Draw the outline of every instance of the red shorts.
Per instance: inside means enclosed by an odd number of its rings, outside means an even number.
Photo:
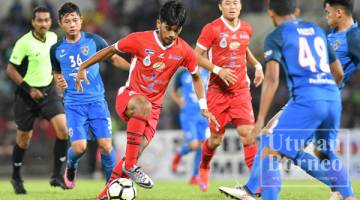
[[[123,120],[128,122],[129,118],[126,114],[127,105],[131,98],[138,95],[143,96],[142,94],[132,91],[126,88],[120,88],[118,94],[116,98],[116,109],[118,116]],[[154,136],[156,131],[157,123],[158,123],[161,109],[161,107],[157,106],[157,107],[153,105],[151,113],[148,119],[144,134],[148,141],[149,142],[151,141]]]
[[[232,94],[220,92],[208,92],[207,97],[207,102],[209,111],[215,116],[217,120],[220,125],[219,131],[216,131],[214,123],[210,123],[210,128],[211,132],[216,132],[224,135],[226,125],[230,122],[236,127],[240,125],[254,125],[255,122],[254,117],[251,100],[252,100],[251,95],[249,90],[245,90],[247,91]]]

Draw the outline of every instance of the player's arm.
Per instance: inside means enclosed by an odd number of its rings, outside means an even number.
[[[184,105],[184,100],[182,96],[182,95],[179,94],[179,89],[181,86],[181,76],[182,72],[181,72],[176,76],[175,81],[174,88],[171,94],[171,97],[174,102],[180,107],[183,107]]]
[[[260,102],[260,106],[256,124],[253,133],[257,136],[259,132],[264,125],[267,114],[271,105],[277,89],[279,84],[279,75],[280,67],[278,62],[273,60],[272,60],[268,62],[267,61],[266,68],[265,77],[262,86]]]
[[[230,69],[224,68],[222,68],[211,63],[207,57],[207,51],[204,50],[197,46],[196,45],[195,51],[199,65],[205,68],[213,73],[218,75],[227,85],[233,84],[236,82],[237,78],[234,71]]]
[[[335,61],[330,64],[331,73],[333,76],[335,80],[338,85],[341,83],[344,77],[344,70],[343,72],[342,66],[339,60],[336,59]]]
[[[56,45],[53,45],[50,49],[50,59],[52,67],[54,79],[57,87],[58,89],[58,93],[61,95],[64,89],[66,89],[68,86],[66,81],[61,71],[61,67],[59,62],[56,57]]]
[[[130,63],[122,57],[117,54],[115,54],[110,57],[110,62],[116,67],[120,69],[128,71],[130,68]]]
[[[257,87],[262,83],[264,78],[263,69],[261,64],[252,53],[250,49],[248,48],[247,47],[246,53],[246,57],[248,62],[253,66],[254,66],[255,70],[255,76],[254,81],[255,87]]]

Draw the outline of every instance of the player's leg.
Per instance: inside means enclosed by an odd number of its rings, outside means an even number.
[[[50,185],[56,187],[58,186],[64,189],[66,189],[63,178],[62,173],[62,167],[66,160],[66,157],[68,145],[68,137],[66,123],[66,118],[64,113],[64,109],[62,100],[57,94],[56,89],[52,83],[47,89],[47,95],[45,99],[40,103],[40,113],[43,117],[49,121],[55,131],[56,137],[55,143],[53,151],[54,156],[53,167],[53,171],[50,182]]]
[[[104,170],[106,181],[108,181],[111,175],[113,169],[116,163],[116,154],[114,149],[112,145],[112,129],[110,113],[106,101],[101,101],[90,104],[88,115],[89,115],[89,125],[92,132],[97,140],[100,149],[101,155],[101,161],[103,170]]]
[[[15,99],[14,111],[15,117],[15,122],[17,126],[16,138],[16,142],[14,146],[12,157],[12,162],[13,170],[12,174],[11,183],[13,187],[16,194],[27,194],[23,184],[23,180],[21,176],[21,168],[23,164],[22,162],[24,157],[25,151],[28,149],[33,132],[33,124],[36,117],[39,111],[35,109],[29,109],[29,107],[35,107],[36,103],[28,96],[25,97],[21,94],[17,92]]]
[[[65,108],[67,125],[68,129],[71,146],[67,149],[67,158],[66,167],[64,175],[64,179],[66,186],[70,189],[74,188],[75,184],[78,166],[80,160],[85,152],[87,145],[87,135],[89,128],[89,123],[88,121],[86,105],[66,105]]]

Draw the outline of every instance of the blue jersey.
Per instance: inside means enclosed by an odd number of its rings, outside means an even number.
[[[352,74],[359,69],[360,65],[360,30],[357,23],[355,23],[347,30],[343,32],[339,32],[335,29],[331,29],[328,35],[328,40],[335,51],[337,56],[342,64],[344,72],[344,78],[341,87],[343,87],[349,80]]]
[[[176,90],[181,89],[182,95],[184,99],[185,105],[181,108],[181,112],[190,113],[196,113],[200,114],[200,108],[198,102],[198,100],[193,87],[192,77],[190,73],[185,70],[184,70],[177,74],[175,81],[175,86]],[[200,78],[201,76],[205,88],[207,88],[207,85],[209,73],[204,69],[202,69],[200,73]]]
[[[50,54],[53,70],[62,73],[68,85],[64,92],[64,101],[65,105],[77,105],[91,103],[97,101],[104,100],[104,88],[102,80],[99,71],[99,64],[95,64],[87,69],[87,77],[90,83],[89,85],[83,83],[84,91],[82,92],[76,92],[76,86],[75,82],[76,76],[78,69],[82,62],[88,59],[98,51],[108,46],[104,39],[99,36],[95,34],[85,32],[81,32],[81,36],[80,40],[75,43],[70,43],[66,41],[65,36],[59,41],[51,47]]]
[[[335,62],[336,57],[334,52],[327,41],[324,31],[318,26],[312,23],[303,21],[299,19],[293,19],[285,22],[268,35],[265,41],[265,47],[264,49],[266,62],[273,60],[279,63],[282,67],[285,73],[288,87],[293,100],[331,100],[340,101],[340,94],[335,81],[332,76],[329,63]]]

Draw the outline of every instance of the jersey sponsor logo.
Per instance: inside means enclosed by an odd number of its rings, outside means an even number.
[[[273,50],[269,50],[264,53],[264,57],[266,58],[272,55],[273,54]]]
[[[226,38],[222,38],[220,42],[219,41],[219,46],[222,48],[226,48],[227,46],[227,42]]]
[[[89,52],[89,46],[84,46],[80,47],[80,49],[83,54],[83,55],[87,56]]]
[[[244,33],[240,34],[240,39],[246,39],[246,40],[250,39],[250,37],[247,33]]]
[[[150,66],[151,64],[151,59],[150,55],[147,55],[143,60],[144,67],[145,66]]]
[[[169,59],[178,61],[182,59],[182,56],[176,55],[174,55],[170,54],[169,57]]]
[[[166,66],[165,63],[161,62],[156,62],[158,63],[153,64],[152,68],[158,71],[162,71]]]
[[[231,42],[229,46],[231,50],[234,50],[239,48],[240,47],[240,43],[238,42]]]
[[[151,49],[145,49],[145,53],[152,55],[156,52],[155,51]]]

